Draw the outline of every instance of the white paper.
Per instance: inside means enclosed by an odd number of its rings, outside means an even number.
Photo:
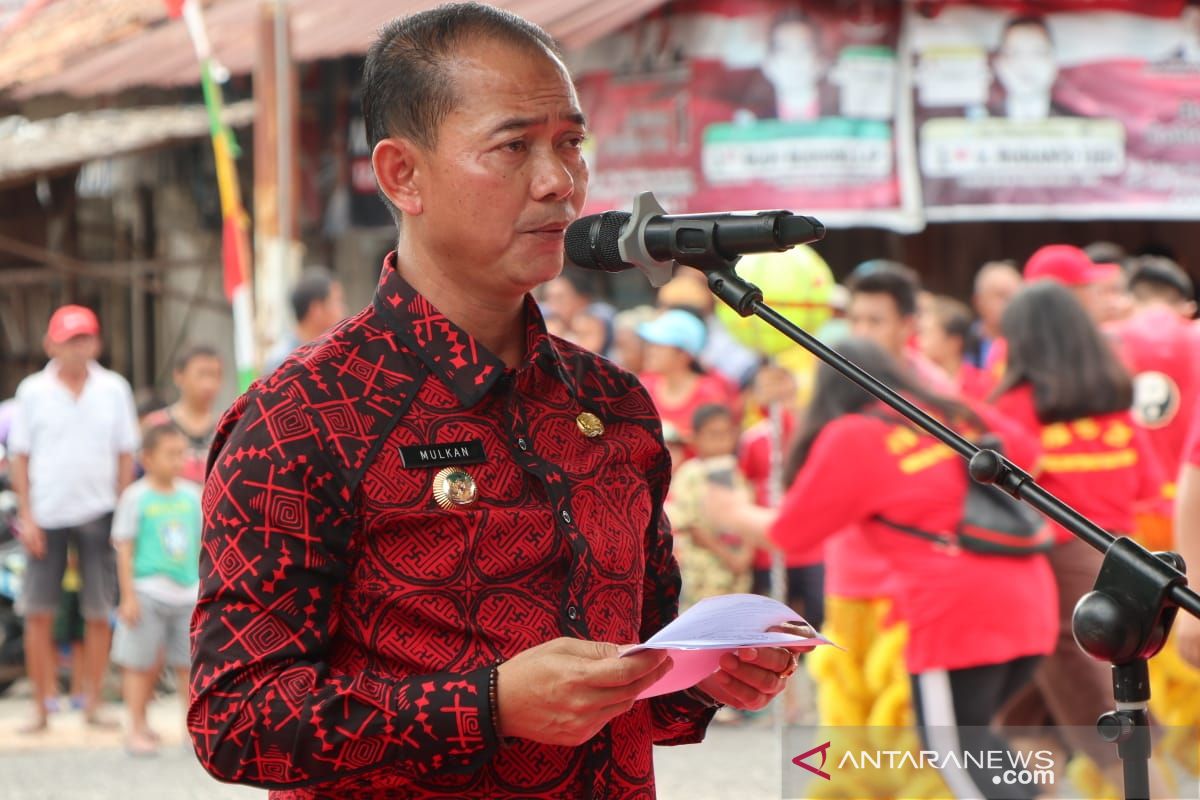
[[[743,647],[833,644],[818,633],[812,638],[777,632],[768,632],[768,628],[787,622],[805,622],[789,607],[770,598],[751,594],[729,594],[701,600],[645,642],[623,650],[621,657],[648,649],[669,650],[673,663],[672,670],[638,696],[642,699],[689,688],[718,670],[721,655]]]

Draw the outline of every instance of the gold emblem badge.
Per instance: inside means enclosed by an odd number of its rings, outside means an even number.
[[[471,475],[461,468],[457,467],[448,467],[440,471],[434,476],[433,485],[433,496],[438,505],[444,509],[449,509],[454,506],[469,506],[477,500],[477,486]]]
[[[583,434],[589,438],[594,438],[604,433],[604,426],[602,421],[595,415],[589,412],[583,412],[578,415],[576,420],[578,428]]]

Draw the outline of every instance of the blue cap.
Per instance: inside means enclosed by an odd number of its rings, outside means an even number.
[[[652,320],[643,323],[637,327],[638,336],[647,342],[654,344],[677,347],[695,358],[699,356],[704,346],[707,335],[706,325],[695,314],[681,309],[671,309]]]

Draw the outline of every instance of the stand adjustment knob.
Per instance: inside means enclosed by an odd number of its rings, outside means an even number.
[[[1120,712],[1107,712],[1100,717],[1097,723],[1098,734],[1107,742],[1116,743],[1124,742],[1132,736],[1134,728],[1133,721],[1126,715]]]

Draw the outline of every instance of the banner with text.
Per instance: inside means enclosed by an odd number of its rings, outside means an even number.
[[[1079,4],[1061,0],[1036,3],[1039,14],[1029,13],[1029,3],[947,1],[909,6],[905,24],[923,201],[928,220],[1083,218],[1193,218],[1200,213],[1200,5],[1174,0],[1092,3],[1082,12]]]
[[[900,11],[895,4],[880,2],[845,4],[751,0],[693,0],[675,3],[591,45],[570,58],[581,102],[592,128],[587,154],[593,171],[587,212],[629,207],[635,194],[651,189],[671,213],[724,210],[782,208],[819,216],[827,225],[875,225],[908,231],[922,226],[911,133],[903,65],[898,58]]]

